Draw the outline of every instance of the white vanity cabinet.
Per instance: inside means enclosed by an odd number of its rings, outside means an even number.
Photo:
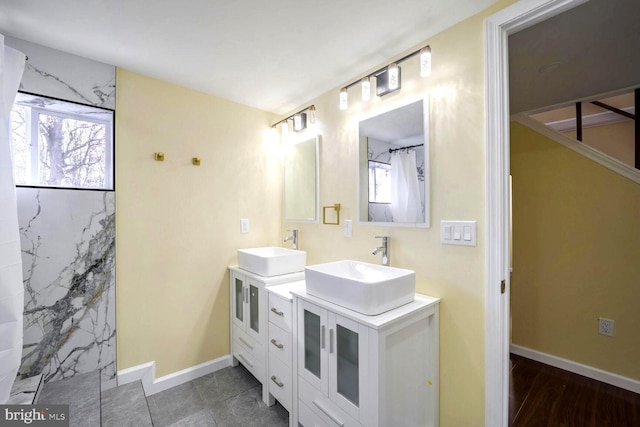
[[[297,411],[295,420],[305,427],[326,426],[353,426],[380,427],[396,425],[419,426],[436,426],[438,422],[438,333],[439,299],[417,294],[415,301],[376,316],[366,316],[306,294],[302,289],[293,292],[296,321]]]
[[[268,355],[268,390],[270,397],[278,400],[282,406],[292,414],[293,402],[293,382],[295,378],[293,371],[293,365],[292,361],[294,356],[292,331],[293,315],[291,290],[297,288],[304,289],[304,282],[296,282],[280,285],[267,287],[268,307],[268,337],[267,341]]]
[[[231,341],[232,365],[236,367],[239,362],[248,369],[263,385],[263,399],[267,404],[272,403],[267,389],[268,373],[267,345],[268,327],[267,295],[265,289],[270,286],[302,280],[304,276],[303,272],[267,277],[263,277],[235,267],[230,267],[230,303],[231,325]]]

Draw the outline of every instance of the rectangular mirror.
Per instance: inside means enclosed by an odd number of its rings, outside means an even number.
[[[285,221],[296,222],[318,222],[319,214],[319,135],[305,139],[291,145],[286,153],[284,161],[284,213]]]
[[[363,223],[389,224],[413,227],[430,227],[429,172],[429,99],[426,97],[420,100],[360,121],[358,135],[359,144],[358,211],[359,221]]]

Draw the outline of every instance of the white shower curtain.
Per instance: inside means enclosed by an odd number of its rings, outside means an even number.
[[[419,186],[416,162],[416,154],[414,150],[400,150],[392,153],[391,158],[391,211],[394,222],[405,222],[414,223],[421,222],[421,199],[419,193]]]
[[[21,362],[23,335],[23,321],[24,293],[22,271],[21,250],[17,214],[17,207],[10,144],[10,113],[24,69],[25,55],[4,45],[4,36],[0,34],[0,231],[0,404],[7,402],[10,392]]]

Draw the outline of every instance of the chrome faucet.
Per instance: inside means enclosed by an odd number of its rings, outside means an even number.
[[[389,236],[376,236],[375,238],[382,238],[382,246],[374,248],[372,252],[373,255],[377,255],[378,253],[382,253],[382,265],[389,266],[390,259],[390,255]]]
[[[290,240],[292,241],[292,248],[297,250],[298,248],[298,231],[297,229],[293,229],[291,230],[286,230],[292,232],[292,235],[288,236],[284,239],[284,242],[286,242]]]

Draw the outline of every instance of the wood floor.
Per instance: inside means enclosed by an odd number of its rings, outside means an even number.
[[[512,354],[511,361],[509,416],[510,425],[521,427],[554,426],[615,427],[640,427],[640,395],[611,385],[594,380]]]

